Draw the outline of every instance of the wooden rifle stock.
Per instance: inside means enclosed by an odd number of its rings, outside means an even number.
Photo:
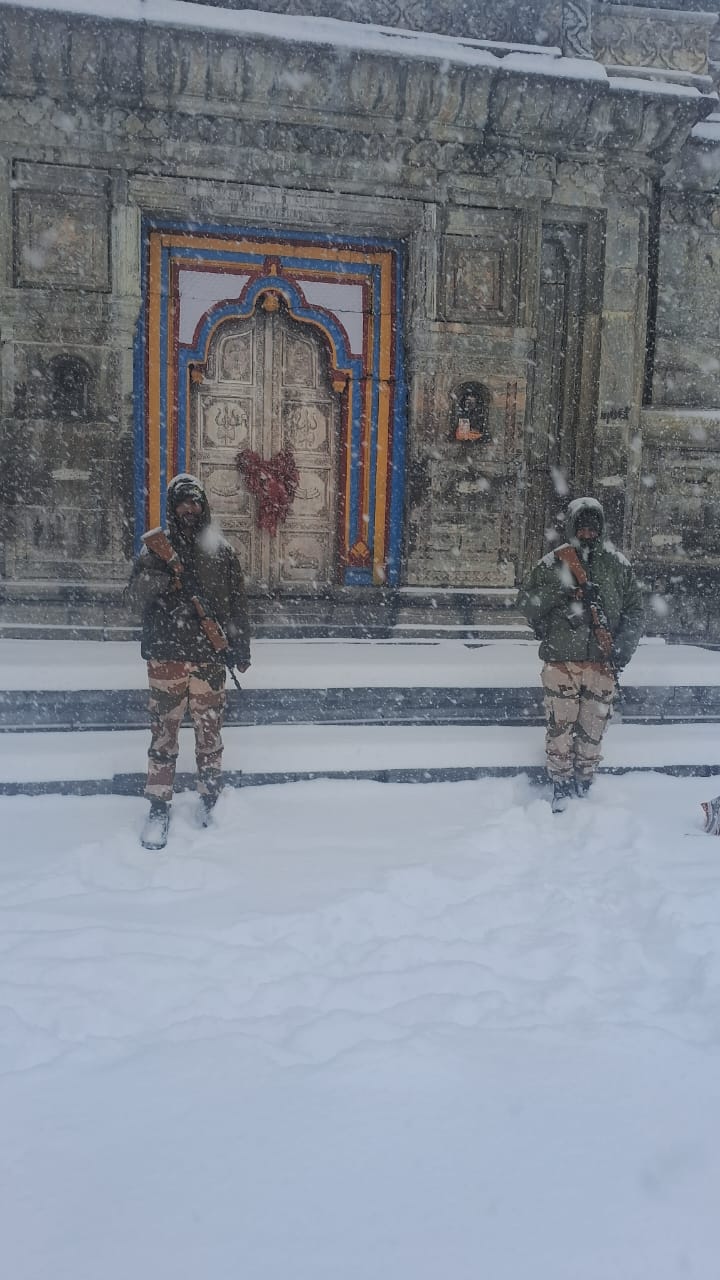
[[[609,662],[613,644],[613,638],[609,628],[604,610],[600,602],[590,600],[588,604],[593,632],[598,645],[605,659]],[[566,564],[581,589],[587,586],[589,579],[575,548],[566,545],[556,549],[555,554],[556,558]]]
[[[175,576],[175,582],[177,589],[184,591],[192,603],[198,618],[199,624],[215,653],[223,655],[236,688],[241,689],[233,669],[227,658],[229,647],[227,639],[221,626],[208,612],[201,598],[188,587],[183,580],[183,566],[162,526],[144,533],[141,540],[145,546],[167,564]]]

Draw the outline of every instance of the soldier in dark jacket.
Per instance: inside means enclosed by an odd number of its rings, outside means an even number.
[[[207,497],[201,484],[193,475],[179,474],[169,483],[167,498],[167,535],[183,567],[182,577],[190,591],[178,590],[176,575],[158,555],[144,547],[134,564],[129,585],[130,600],[142,614],[142,655],[147,661],[150,692],[151,738],[145,794],[152,804],[141,842],[148,848],[161,848],[166,840],[178,747],[179,729],[187,706],[194,726],[199,790],[203,806],[203,820],[206,824],[221,788],[222,724],[225,703],[226,659],[216,653],[202,629],[189,593],[198,594],[211,617],[221,625],[229,644],[228,661],[244,672],[250,665],[249,626],[243,576],[237,556],[212,521]]]
[[[640,591],[629,562],[604,538],[605,522],[602,504],[589,496],[569,503],[565,522],[570,544],[576,551],[589,581],[583,593],[567,565],[552,551],[542,558],[521,588],[518,604],[541,642],[539,654],[544,663],[542,674],[547,722],[546,751],[548,773],[554,785],[553,812],[563,812],[571,794],[586,795],[601,759],[601,741],[610,717],[617,686],[616,676],[629,661],[642,635],[643,609]],[[589,606],[590,599],[600,602],[612,639],[612,652],[607,657],[598,641]]]

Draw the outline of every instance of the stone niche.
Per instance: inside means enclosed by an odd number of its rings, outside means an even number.
[[[419,395],[419,409],[426,427],[422,445],[411,462],[408,479],[408,585],[512,587],[516,580],[520,551],[519,489],[526,390],[525,378],[482,372],[481,361],[468,362],[461,375],[457,369],[427,375]],[[481,441],[456,439],[452,392],[471,383],[483,387],[488,432]]]
[[[110,288],[109,233],[109,175],[103,171],[60,165],[16,161],[13,167],[14,199],[14,282],[17,287],[64,288],[107,292]]]

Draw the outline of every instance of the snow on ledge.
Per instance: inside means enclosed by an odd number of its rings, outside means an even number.
[[[608,83],[613,90],[630,90],[647,94],[666,95],[691,98],[708,97],[715,97],[715,95],[702,93],[696,86],[662,80],[653,80],[637,76],[608,76]]]
[[[714,112],[703,121],[697,124],[693,127],[691,136],[695,139],[705,142],[720,143],[720,111]]]
[[[32,11],[51,11],[110,20],[133,21],[198,29],[207,32],[225,32],[241,36],[272,38],[289,42],[349,49],[471,67],[498,68],[520,73],[608,83],[605,67],[593,60],[563,57],[556,47],[502,44],[324,18],[258,12],[251,10],[224,10],[177,0],[0,0],[0,7],[12,7]]]

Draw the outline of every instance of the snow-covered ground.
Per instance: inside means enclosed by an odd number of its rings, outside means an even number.
[[[525,778],[417,787],[329,781],[224,793],[214,831],[195,828],[193,796],[178,798],[170,844],[163,854],[147,855],[136,842],[145,803],[119,797],[2,799],[0,878],[0,1233],[3,1274],[15,1280],[425,1280],[679,1280],[714,1280],[718,1273],[720,1165],[720,840],[701,834],[699,805],[709,783],[647,776],[599,779],[594,794],[559,818]]]
[[[281,724],[224,728],[224,768],[249,775],[327,773],[370,773],[382,770],[517,769],[544,767],[545,728],[467,725],[359,725]],[[20,784],[103,781],[118,775],[142,773],[146,768],[149,731],[129,731],[0,733],[0,783]],[[666,766],[701,767],[720,765],[720,726],[716,723],[623,724],[613,720],[603,744],[603,768],[658,768]],[[193,730],[188,726],[181,730],[178,768],[181,773],[195,772]]]
[[[520,639],[472,642],[455,639],[401,640],[292,640],[253,640],[252,648],[253,665],[240,682],[247,689],[394,687],[531,687],[541,683],[537,641]],[[138,642],[0,639],[0,688],[11,690],[139,689],[146,686],[146,672]],[[720,685],[720,652],[687,644],[670,645],[654,638],[643,641],[623,675],[624,686]]]

